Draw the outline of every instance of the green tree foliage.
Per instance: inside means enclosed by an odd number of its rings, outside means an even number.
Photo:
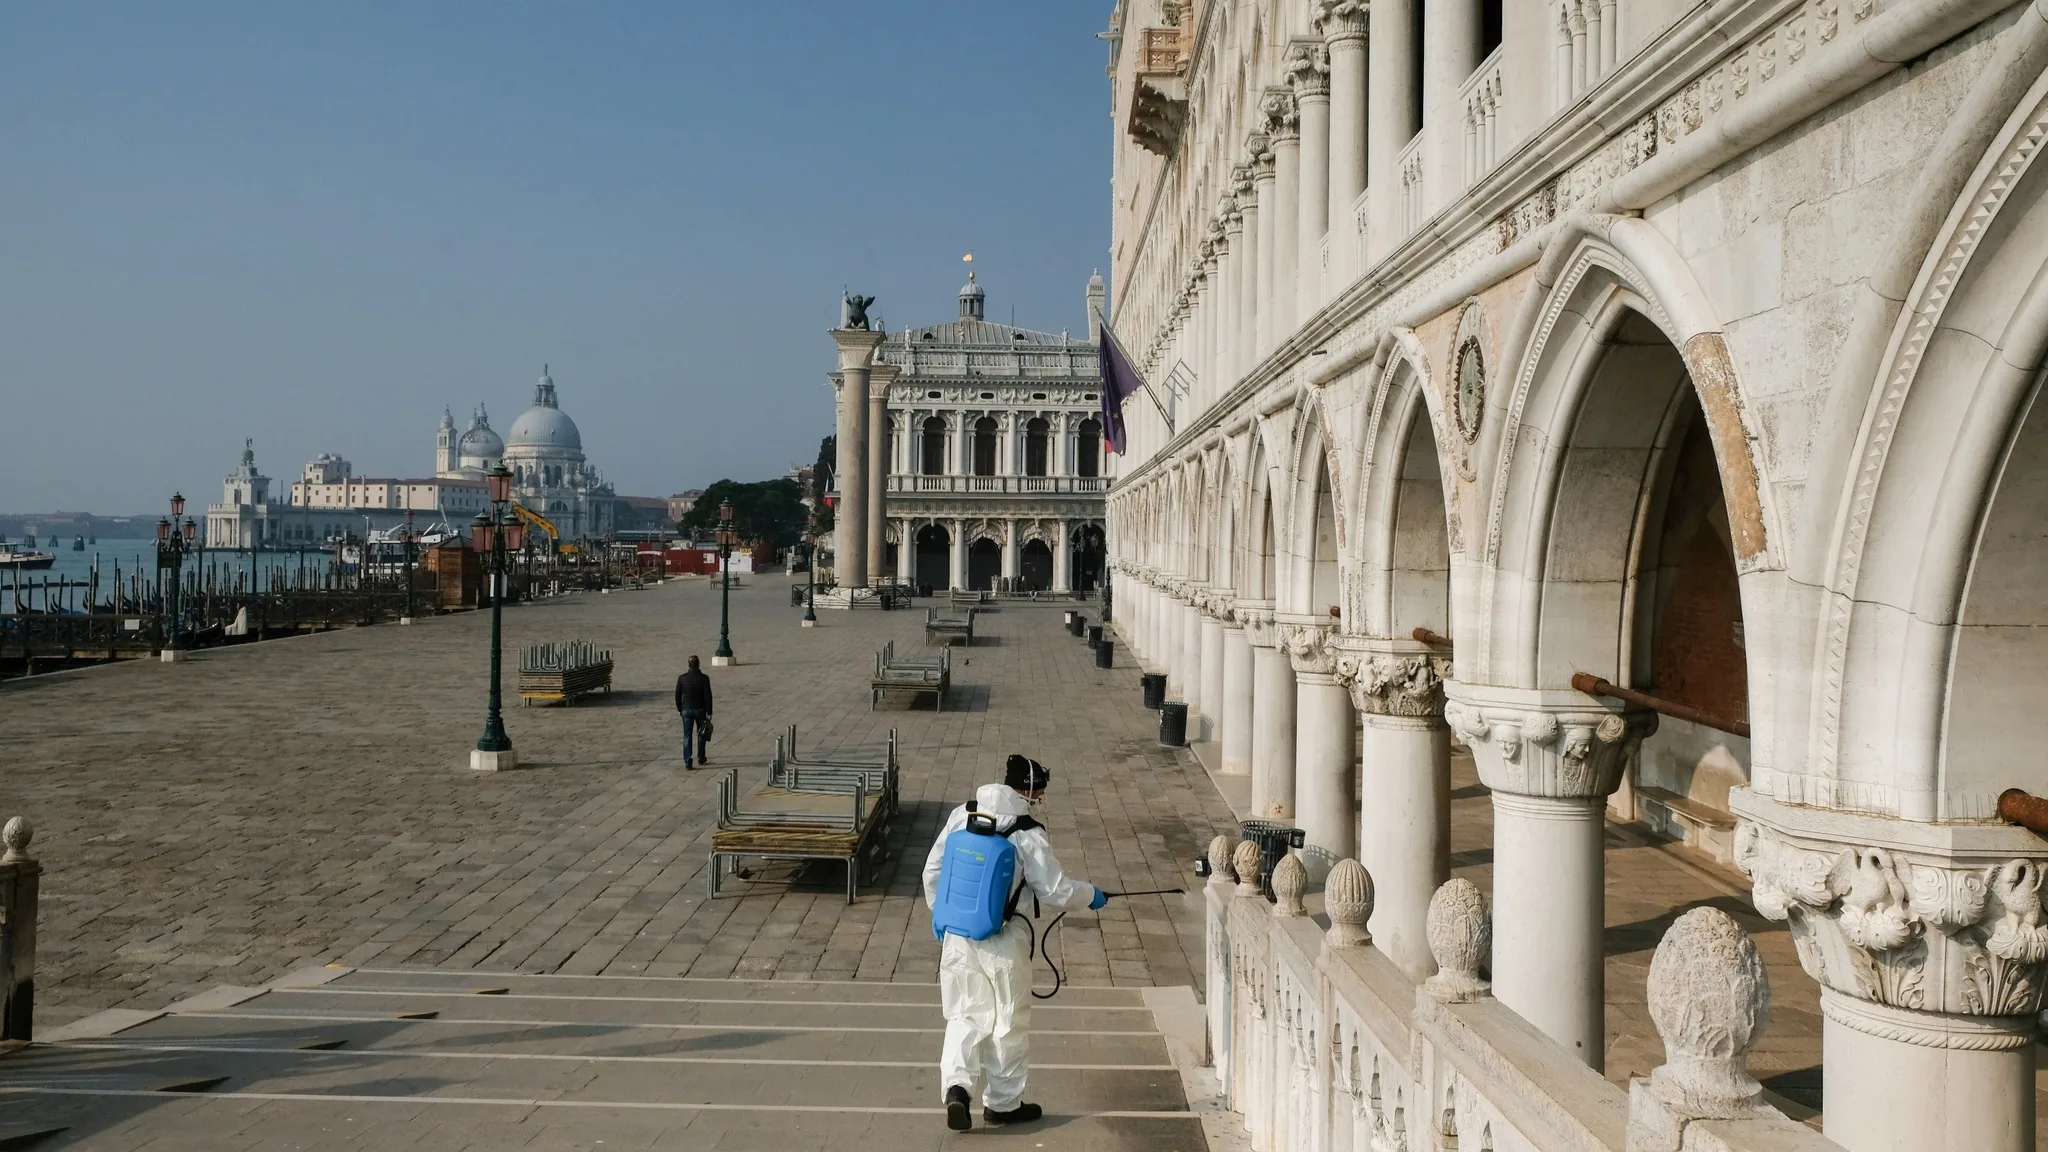
[[[784,478],[750,483],[722,479],[709,486],[677,525],[680,532],[691,539],[711,539],[716,529],[720,504],[729,501],[734,505],[734,523],[741,542],[767,541],[784,550],[798,542],[804,531],[808,510],[802,502],[803,487],[795,481]]]
[[[817,531],[821,534],[831,531],[834,524],[833,509],[826,504],[824,496],[836,466],[836,435],[829,435],[822,438],[818,456],[813,471],[811,496],[817,512]]]

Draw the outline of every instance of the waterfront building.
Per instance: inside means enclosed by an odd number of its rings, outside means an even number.
[[[208,548],[251,550],[319,549],[346,535],[362,536],[369,531],[384,531],[402,522],[404,505],[391,502],[407,496],[409,482],[353,480],[347,461],[327,455],[309,464],[305,478],[295,484],[285,500],[274,499],[273,481],[257,467],[252,441],[247,441],[237,467],[224,479],[221,501],[208,505],[203,539]],[[321,493],[318,503],[304,498],[313,487]],[[373,494],[379,502],[374,508],[369,502]]]
[[[587,465],[577,424],[559,407],[555,386],[545,368],[535,387],[532,405],[513,422],[504,442],[503,461],[513,471],[515,497],[522,505],[549,518],[565,540],[602,537],[610,533],[614,524],[613,487],[603,482],[596,468]]]
[[[1372,940],[1415,980],[1433,972],[1429,896],[1445,878],[1451,743],[1467,746],[1493,799],[1492,991],[1566,1056],[1598,1066],[1603,1048],[1603,816],[1638,819],[1748,872],[1758,913],[1789,923],[1824,1016],[1825,1133],[1849,1149],[2034,1147],[2034,1037],[2048,946],[2004,942],[2040,923],[2044,841],[1997,818],[2003,788],[2048,792],[2047,713],[2031,695],[2048,665],[2048,417],[2030,414],[2048,344],[2048,174],[2034,162],[2048,136],[2048,14],[2012,0],[1317,0],[1123,0],[1114,17],[1111,323],[1144,376],[1179,398],[1171,413],[1127,403],[1131,448],[1108,502],[1118,629],[1248,784],[1257,814],[1303,827],[1311,863],[1355,855],[1368,869]],[[1477,1133],[1498,1078],[1458,1088],[1454,1131]],[[1454,1101],[1432,1095],[1407,1114],[1431,1125]]]
[[[469,428],[457,438],[452,411],[445,409],[437,435],[435,475],[440,478],[481,480],[484,475],[503,461],[505,444],[491,427],[485,406],[479,404],[474,411]]]
[[[1103,550],[1103,498],[1109,476],[1099,416],[1100,386],[1093,324],[1088,339],[991,322],[985,318],[985,291],[971,276],[958,295],[958,315],[949,322],[871,336],[872,360],[829,374],[841,406],[841,482],[849,455],[864,469],[865,508],[837,508],[841,585],[852,585],[856,567],[844,549],[849,518],[864,517],[868,580],[949,588],[1088,589],[1100,585]],[[873,431],[865,452],[846,434],[844,404],[869,405]],[[1101,280],[1095,277],[1087,295],[1091,308],[1099,305]]]

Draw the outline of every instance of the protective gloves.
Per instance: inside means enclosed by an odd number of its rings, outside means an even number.
[[[1089,905],[1089,910],[1099,910],[1106,906],[1109,896],[1107,892],[1097,887],[1094,896]]]

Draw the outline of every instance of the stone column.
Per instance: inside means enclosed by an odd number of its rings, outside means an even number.
[[[910,519],[895,519],[898,540],[896,549],[897,571],[896,579],[899,584],[910,585],[915,581],[915,550],[918,522]]]
[[[1370,121],[1366,129],[1368,185],[1373,189],[1365,249],[1368,267],[1405,237],[1397,159],[1412,138],[1414,69],[1410,51],[1414,0],[1395,0],[1370,6],[1369,95]],[[1335,64],[1333,52],[1333,91],[1335,86]]]
[[[1258,269],[1260,260],[1261,224],[1260,207],[1254,194],[1255,168],[1249,164],[1239,167],[1236,201],[1243,221],[1242,237],[1235,237],[1237,301],[1231,376],[1227,382],[1220,382],[1224,391],[1250,371],[1258,361],[1256,342],[1256,318],[1261,301],[1258,292]]]
[[[1482,782],[1493,792],[1495,941],[1493,982],[1497,998],[1596,1071],[1604,1067],[1604,798],[1613,791],[1643,738],[1656,729],[1655,714],[1624,712],[1578,692],[1499,688],[1453,682],[1446,684],[1445,718],[1472,750]]]
[[[1424,43],[1423,80],[1424,118],[1427,125],[1437,126],[1424,141],[1428,177],[1424,186],[1437,192],[1430,204],[1447,203],[1453,191],[1465,188],[1463,112],[1459,96],[1462,85],[1479,64],[1478,3],[1437,3],[1424,5]]]
[[[1204,243],[1202,311],[1202,337],[1197,370],[1211,388],[1222,378],[1218,347],[1220,285],[1219,281],[1220,265],[1218,254],[1221,244],[1221,225],[1211,223],[1212,238]]]
[[[1736,789],[1729,804],[1738,818],[1735,862],[1753,878],[1752,903],[1765,918],[1791,922],[1802,966],[1822,987],[1824,1077],[1829,1090],[1822,1131],[1851,1152],[1944,1148],[2013,1152],[2035,1148],[2034,1037],[2048,971],[2048,925],[2043,925],[2042,884],[2045,851],[2041,839],[2019,827],[1982,824],[1935,825],[1783,804],[1748,789]]]
[[[1364,270],[1355,255],[1363,247],[1355,230],[1353,205],[1368,185],[1368,38],[1368,5],[1358,0],[1317,0],[1316,22],[1324,37],[1328,63],[1329,135],[1328,209],[1334,286],[1346,284]],[[1374,99],[1378,98],[1381,48],[1376,43],[1371,53]],[[1376,190],[1387,187],[1373,167],[1369,181]],[[1399,49],[1404,57],[1408,49],[1404,39]],[[1376,35],[1378,21],[1376,12],[1371,21]]]
[[[1202,676],[1201,624],[1204,614],[1194,601],[1204,593],[1190,580],[1182,585],[1182,599],[1177,605],[1179,650],[1176,657],[1178,665],[1173,677],[1180,699],[1188,704],[1191,717],[1199,714],[1203,706],[1201,694]]]
[[[1069,537],[1073,528],[1072,522],[1061,520],[1055,522],[1057,535],[1053,552],[1053,570],[1051,590],[1056,593],[1064,593],[1071,589],[1070,571],[1071,561]]]
[[[1253,687],[1254,665],[1253,649],[1233,607],[1232,617],[1222,627],[1222,663],[1220,716],[1221,730],[1221,772],[1231,775],[1250,774],[1253,751]]]
[[[1296,680],[1295,763],[1295,823],[1302,828],[1307,845],[1329,854],[1320,860],[1323,871],[1338,860],[1356,856],[1354,719],[1347,689],[1336,679],[1336,650],[1330,645],[1331,629],[1311,616],[1277,615],[1276,619]]]
[[[1012,519],[1004,521],[1003,526],[1004,535],[1002,564],[1000,570],[1003,578],[1016,578],[1021,573],[1020,552],[1018,543],[1017,522]]]
[[[871,357],[884,338],[882,333],[856,329],[838,329],[831,332],[837,346],[841,387],[837,431],[838,506],[835,510],[835,573],[842,588],[868,588],[868,516],[869,386]]]
[[[1223,213],[1223,246],[1220,259],[1219,324],[1219,371],[1214,386],[1217,394],[1229,391],[1241,374],[1239,364],[1242,359],[1240,315],[1242,311],[1244,291],[1240,274],[1245,251],[1244,236],[1244,213],[1235,194],[1225,198]],[[1239,167],[1232,175],[1232,190],[1241,185],[1248,190],[1250,182],[1249,168]]]
[[[964,537],[965,530],[964,521],[956,519],[951,522],[951,530],[949,536],[949,588],[964,588],[966,584],[966,556],[967,546]]]
[[[1359,859],[1374,879],[1378,902],[1373,922],[1375,942],[1412,980],[1423,980],[1436,971],[1426,934],[1427,909],[1438,887],[1449,878],[1450,734],[1442,719],[1442,680],[1448,663],[1412,641],[1353,638],[1344,643],[1338,662],[1339,679],[1346,682],[1362,723]]]
[[[1229,614],[1231,594],[1228,589],[1210,589],[1206,591],[1205,609],[1200,618],[1200,635],[1202,730],[1206,739],[1213,741],[1221,738],[1224,695],[1222,686],[1224,617]]]
[[[890,472],[887,403],[889,388],[901,372],[900,366],[877,362],[870,368],[868,431],[868,485],[866,509],[868,553],[867,571],[870,584],[886,583],[889,578],[886,537],[884,532],[886,491]]]
[[[1267,338],[1261,354],[1268,354],[1292,333],[1298,320],[1294,304],[1297,273],[1300,184],[1300,133],[1296,102],[1290,87],[1269,88],[1263,101],[1274,161],[1272,245],[1269,259],[1270,269]]]
[[[1260,363],[1269,352],[1275,324],[1274,300],[1275,256],[1278,246],[1277,164],[1270,134],[1260,133],[1248,139],[1247,147],[1253,156],[1254,199],[1257,211],[1255,306],[1247,317],[1251,355],[1247,368]]]
[[[1253,807],[1255,818],[1292,820],[1295,813],[1294,764],[1295,760],[1296,678],[1287,653],[1280,645],[1270,601],[1237,601],[1237,612],[1254,655],[1252,721],[1254,735],[1251,762]]]
[[[1329,221],[1331,122],[1330,81],[1326,50],[1320,41],[1299,39],[1291,41],[1286,65],[1296,99],[1299,131],[1299,157],[1297,243],[1294,314],[1297,325],[1318,310],[1325,301],[1321,259],[1322,244]],[[1362,161],[1358,177],[1363,180]]]

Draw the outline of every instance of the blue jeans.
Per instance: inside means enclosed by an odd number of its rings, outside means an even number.
[[[707,759],[708,715],[695,710],[685,710],[680,713],[683,726],[683,752],[686,767],[693,767],[697,759]]]

